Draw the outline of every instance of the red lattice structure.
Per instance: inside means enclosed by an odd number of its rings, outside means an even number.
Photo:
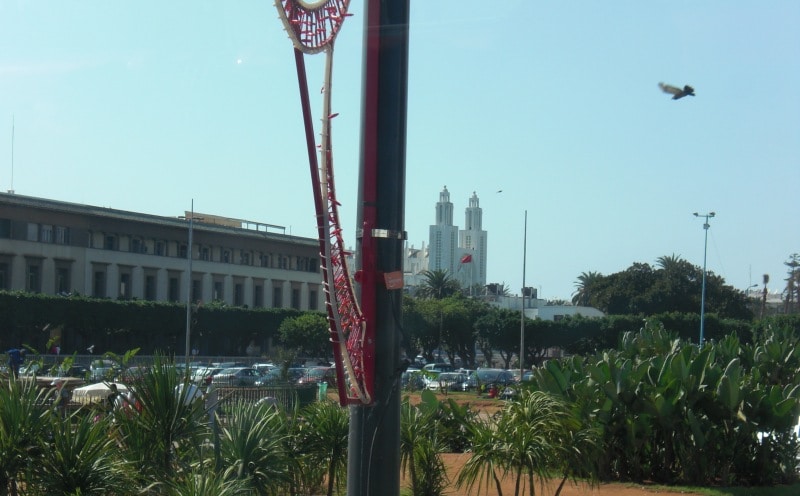
[[[336,367],[338,391],[341,404],[372,404],[374,396],[374,320],[367,317],[374,314],[374,308],[361,308],[355,294],[354,285],[345,259],[350,254],[346,251],[340,225],[334,180],[331,135],[331,121],[337,114],[331,113],[331,92],[333,49],[334,40],[348,14],[349,0],[323,0],[317,1],[289,0],[275,0],[281,18],[294,46],[307,146],[317,218],[322,270],[328,320]],[[313,54],[325,51],[326,57],[323,89],[323,114],[319,146],[315,142],[303,54]],[[366,237],[362,243],[362,252],[370,250],[370,240]],[[364,254],[364,260],[372,260],[371,254]],[[365,263],[362,275],[372,265]],[[319,148],[319,164],[317,160],[317,148]]]

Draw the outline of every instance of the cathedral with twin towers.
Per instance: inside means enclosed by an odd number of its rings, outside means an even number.
[[[423,280],[421,273],[425,271],[443,271],[456,280],[465,288],[482,287],[486,286],[487,248],[487,233],[482,227],[482,211],[477,194],[473,192],[465,212],[463,230],[454,224],[454,207],[446,186],[443,187],[435,209],[435,223],[430,225],[428,245],[418,249],[407,245],[405,252],[404,282],[407,287],[419,286]]]

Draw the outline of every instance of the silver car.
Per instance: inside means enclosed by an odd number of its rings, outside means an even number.
[[[248,367],[236,367],[232,368],[223,369],[212,377],[211,383],[218,386],[253,386],[262,379],[262,374],[256,369]]]

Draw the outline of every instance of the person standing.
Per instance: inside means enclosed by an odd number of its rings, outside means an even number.
[[[15,348],[7,351],[9,357],[8,361],[9,369],[15,378],[18,378],[20,368],[25,358],[25,353],[24,349],[19,349]]]

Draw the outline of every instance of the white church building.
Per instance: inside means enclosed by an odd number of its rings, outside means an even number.
[[[435,209],[435,223],[430,225],[428,246],[423,245],[419,249],[407,245],[405,251],[404,281],[406,286],[411,288],[421,285],[421,273],[427,270],[434,271],[440,270],[446,272],[464,287],[478,287],[482,288],[486,285],[487,261],[487,234],[482,225],[482,212],[477,195],[474,191],[465,210],[464,229],[454,224],[454,206],[450,199],[450,193],[445,186],[440,193]]]

